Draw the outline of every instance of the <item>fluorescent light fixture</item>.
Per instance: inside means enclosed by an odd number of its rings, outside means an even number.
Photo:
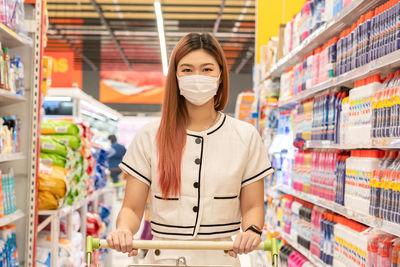
[[[84,100],[82,100],[80,101],[81,107],[81,113],[83,110],[87,111],[100,114],[106,117],[107,118],[118,121],[118,117],[117,117],[106,110],[96,106]]]
[[[81,110],[81,113],[88,116],[99,120],[105,122],[108,120],[102,116],[96,114],[87,110]]]
[[[165,76],[167,75],[168,71],[168,64],[166,46],[165,35],[164,30],[163,19],[160,1],[159,0],[155,0],[154,3],[155,10],[157,21],[158,32],[160,44],[161,54],[162,58],[163,72]]]

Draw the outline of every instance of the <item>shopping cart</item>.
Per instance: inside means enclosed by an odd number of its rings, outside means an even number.
[[[133,240],[133,247],[137,249],[167,249],[190,250],[232,250],[233,246],[233,241],[179,241],[149,240]],[[102,248],[106,249],[109,248],[107,241],[103,239],[99,239],[89,236],[87,237],[86,254],[86,261],[87,267],[91,267],[93,249],[94,250]],[[256,250],[270,251],[272,254],[272,266],[278,267],[278,253],[277,240],[274,238],[262,242],[257,246]],[[177,259],[175,266],[183,266],[190,267],[186,264],[186,260],[183,256]],[[146,265],[142,264],[140,265],[128,265],[131,266],[151,266],[174,267],[170,265]],[[206,266],[209,267],[224,267],[222,266]],[[199,267],[207,267],[205,266],[196,266]]]

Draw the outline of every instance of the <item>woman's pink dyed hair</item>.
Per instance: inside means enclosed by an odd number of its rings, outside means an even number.
[[[163,197],[166,198],[170,195],[181,195],[181,164],[183,152],[186,142],[186,132],[188,121],[188,113],[184,97],[180,95],[176,75],[178,64],[183,57],[194,50],[202,49],[214,56],[221,70],[221,82],[217,93],[215,97],[215,110],[220,111],[224,109],[228,100],[228,95],[229,81],[227,65],[224,51],[216,39],[211,34],[205,33],[201,34],[193,33],[189,33],[178,42],[170,59],[169,70],[166,79],[165,90],[162,108],[162,116],[160,125],[157,134],[158,161],[159,181]]]

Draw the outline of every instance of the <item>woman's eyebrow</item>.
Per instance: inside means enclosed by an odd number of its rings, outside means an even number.
[[[201,67],[207,66],[210,65],[214,66],[214,64],[212,63],[204,63],[206,64],[202,64]]]
[[[193,67],[193,65],[185,63],[182,64],[178,67],[185,67],[183,66],[189,67]]]

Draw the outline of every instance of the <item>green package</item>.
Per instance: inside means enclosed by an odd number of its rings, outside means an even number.
[[[71,122],[65,121],[55,121],[49,120],[47,121],[42,123],[41,126],[41,133],[46,135],[50,134],[63,135],[71,135],[78,136],[79,134],[79,130],[78,126]]]
[[[60,155],[49,153],[41,152],[40,155],[40,162],[43,164],[53,165],[65,168],[66,162],[66,158]]]
[[[62,156],[65,157],[67,156],[67,147],[61,142],[54,138],[50,136],[47,136],[41,135],[40,139],[41,151],[42,152],[53,154],[57,154]]]
[[[55,134],[56,135],[52,135],[52,137],[58,140],[63,143],[67,146],[74,150],[78,150],[81,146],[81,139],[78,137],[73,135]]]

